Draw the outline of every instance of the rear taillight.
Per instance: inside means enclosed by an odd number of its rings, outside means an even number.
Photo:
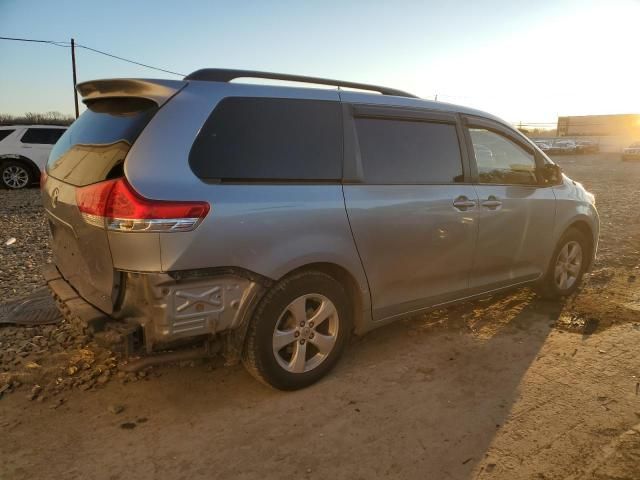
[[[41,173],[40,180],[40,188],[41,190],[44,186],[48,177],[48,176],[45,170],[44,169]]]
[[[95,226],[117,231],[138,232],[181,232],[193,230],[209,212],[210,206],[205,202],[152,200],[144,198],[134,191],[125,178],[119,178],[90,185],[76,189],[76,200],[77,206],[86,222]]]

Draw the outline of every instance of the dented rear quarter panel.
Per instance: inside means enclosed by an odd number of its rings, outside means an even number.
[[[365,305],[369,305],[369,291],[363,268],[358,255],[346,214],[341,185],[211,185],[208,198],[213,207],[204,222],[193,232],[160,234],[162,265],[163,271],[184,270],[220,266],[239,267],[275,280],[300,267],[315,263],[328,263],[338,265],[350,273],[358,285]]]

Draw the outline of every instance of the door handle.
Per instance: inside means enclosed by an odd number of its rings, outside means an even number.
[[[502,205],[502,203],[496,196],[492,195],[490,195],[487,200],[486,200],[482,202],[482,206],[486,207],[489,209],[495,210],[496,209]]]
[[[472,208],[476,206],[476,202],[463,195],[458,197],[453,201],[453,207],[461,211],[465,211],[470,208]]]

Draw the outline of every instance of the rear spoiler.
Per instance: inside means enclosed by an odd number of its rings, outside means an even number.
[[[150,100],[161,106],[174,95],[187,85],[187,81],[173,80],[131,79],[106,79],[83,82],[76,85],[77,92],[82,96],[83,103],[87,104],[94,100],[109,98],[125,98],[129,97],[142,98]]]

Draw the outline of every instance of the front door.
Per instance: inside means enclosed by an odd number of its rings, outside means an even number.
[[[538,278],[545,272],[545,260],[553,246],[552,234],[555,218],[555,198],[552,188],[544,186],[541,181],[535,150],[525,141],[503,126],[484,120],[468,120],[468,135],[475,158],[474,176],[476,180],[475,185],[480,205],[478,238],[470,287],[479,291],[487,290]]]

